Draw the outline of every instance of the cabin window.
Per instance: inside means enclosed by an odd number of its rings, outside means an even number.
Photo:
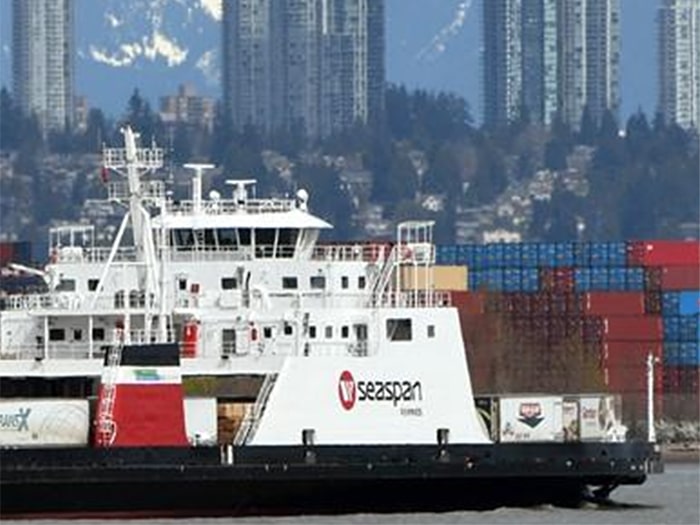
[[[76,287],[76,282],[72,279],[62,279],[58,285],[55,290],[58,291],[70,292],[75,291]]]
[[[325,329],[325,336],[327,339],[331,339],[333,336],[333,327],[331,326],[326,326]]]
[[[228,355],[236,353],[236,329],[222,329],[222,355]]]
[[[358,279],[358,288],[361,289],[365,289],[366,285],[366,280],[365,276],[359,276]]]
[[[220,248],[225,249],[230,249],[236,247],[236,231],[233,229],[218,229],[217,232],[218,239]]]
[[[311,326],[309,326],[309,338],[314,339],[315,339],[317,334],[317,330],[315,325]]]
[[[341,336],[344,340],[345,339],[349,337],[349,327],[347,326],[342,326],[341,329]]]
[[[346,289],[349,287],[349,280],[348,276],[342,276],[341,279],[341,288]]]
[[[73,340],[76,341],[82,341],[82,329],[74,329],[73,332]]]
[[[268,326],[263,328],[263,334],[264,338],[268,339],[272,338],[272,328]]]
[[[387,338],[391,341],[408,341],[412,340],[412,326],[411,319],[387,319],[386,326]]]
[[[65,339],[65,330],[62,328],[53,328],[49,330],[49,341],[64,341]]]
[[[427,337],[430,338],[434,338],[435,336],[435,325],[427,325]]]
[[[296,289],[298,288],[298,284],[297,277],[283,277],[282,280],[282,288],[285,289]]]
[[[105,337],[105,329],[100,327],[97,327],[92,329],[92,339],[95,341],[104,341]]]
[[[100,280],[96,279],[88,279],[87,284],[89,292],[90,291],[96,291]]]
[[[181,279],[178,279],[178,289],[181,291],[186,291],[187,289],[187,279],[183,278],[179,278]]]
[[[284,326],[283,331],[284,335],[291,336],[293,333],[293,326],[289,323],[284,323]]]
[[[238,283],[236,278],[234,277],[223,277],[221,280],[221,286],[223,290],[230,290],[237,289],[238,287]]]
[[[120,308],[124,308],[125,306],[125,292],[124,290],[120,290],[115,293],[114,298],[114,307],[119,309]]]
[[[326,287],[326,280],[325,276],[311,276],[310,279],[310,288],[313,289],[325,289]]]

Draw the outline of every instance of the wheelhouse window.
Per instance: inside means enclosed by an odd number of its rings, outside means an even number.
[[[64,341],[65,339],[65,330],[61,328],[54,328],[49,330],[49,341]]]
[[[412,323],[411,319],[402,319],[387,319],[386,324],[387,339],[391,341],[408,341],[412,340]]]
[[[76,287],[76,283],[75,280],[71,279],[62,279],[58,285],[55,290],[58,291],[75,291]]]
[[[105,337],[105,329],[101,327],[97,327],[92,329],[92,339],[95,341],[104,341]]]

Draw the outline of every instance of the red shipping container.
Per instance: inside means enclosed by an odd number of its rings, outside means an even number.
[[[606,341],[602,346],[602,361],[608,366],[614,367],[633,366],[646,366],[646,360],[650,352],[660,362],[662,361],[663,348],[661,342],[652,342]]]
[[[604,318],[604,339],[608,341],[659,341],[663,340],[663,332],[661,316],[633,316],[629,317],[615,316],[609,316]]]
[[[646,366],[637,367],[629,366],[608,366],[603,369],[605,383],[609,392],[615,394],[622,394],[623,400],[623,411],[630,411],[645,414],[647,403],[647,371]],[[663,403],[663,367],[659,365],[655,369],[653,386],[655,411],[657,415],[661,414]]]
[[[14,254],[15,248],[14,243],[8,242],[0,242],[0,266],[3,266],[13,261]]]
[[[465,291],[458,290],[450,291],[452,305],[459,309],[460,314],[465,314],[469,315],[482,314],[484,311],[484,296],[482,293]]]
[[[661,286],[663,290],[695,290],[700,289],[700,266],[670,266],[662,268],[661,273]]]
[[[644,294],[636,292],[591,292],[585,294],[582,301],[585,313],[588,315],[642,315],[645,313],[644,304]]]
[[[700,385],[699,376],[700,368],[696,367],[676,366],[665,366],[663,374],[664,393],[673,394],[700,394]]]
[[[628,255],[633,259],[632,264],[639,262],[645,266],[700,266],[700,242],[696,241],[657,240],[653,241],[644,241],[642,250],[635,244]],[[638,261],[633,260],[638,258]]]

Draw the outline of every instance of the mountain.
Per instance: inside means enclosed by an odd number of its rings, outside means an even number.
[[[157,107],[157,96],[175,92],[180,83],[194,84],[199,93],[215,97],[220,97],[220,36],[221,0],[76,0],[76,92],[87,97],[90,104],[104,109],[108,114],[120,115],[131,93],[136,86]],[[386,0],[386,51],[387,77],[389,81],[427,89],[453,91],[465,97],[477,118],[480,102],[480,0]],[[648,112],[654,109],[656,86],[655,39],[654,19],[657,0],[622,0],[622,66],[623,116],[628,115],[640,106]],[[0,83],[11,87],[11,1],[3,0],[0,4]],[[639,61],[640,56],[651,58]]]

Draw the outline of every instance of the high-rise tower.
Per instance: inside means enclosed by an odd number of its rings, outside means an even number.
[[[309,137],[318,138],[348,127],[356,122],[367,123],[380,116],[383,109],[384,85],[384,0],[249,0],[244,2],[224,2],[224,94],[227,112],[236,128],[251,124],[268,133],[276,130],[302,129]]]
[[[74,81],[73,0],[14,0],[12,25],[13,37],[13,71],[14,95],[22,111],[27,115],[35,114],[41,128],[44,132],[51,130],[62,130],[72,125],[74,118]]]
[[[659,11],[659,95],[658,108],[668,122],[675,123],[686,129],[693,127],[700,130],[700,3],[696,0],[665,0]]]

